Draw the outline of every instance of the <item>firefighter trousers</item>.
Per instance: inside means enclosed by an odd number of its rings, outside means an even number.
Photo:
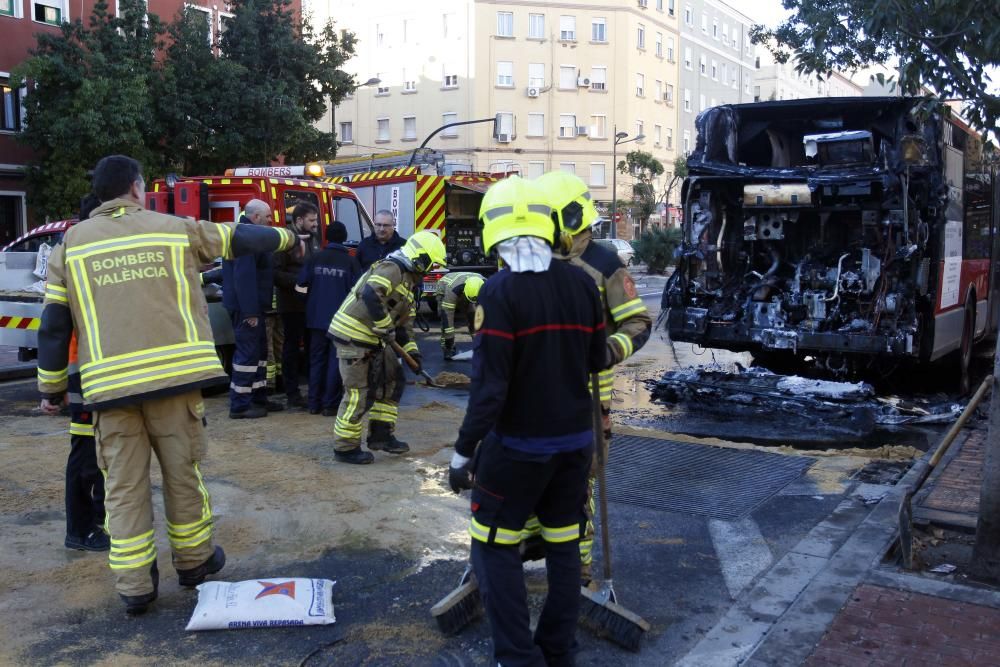
[[[200,391],[196,391],[106,410],[95,413],[95,432],[98,443],[98,462],[106,478],[106,497],[107,525],[111,539],[110,566],[116,578],[116,589],[121,595],[134,596],[153,592],[150,569],[157,557],[154,531],[150,476],[151,454],[155,453],[162,472],[162,488],[166,517],[166,523],[174,567],[179,570],[195,568],[213,555],[213,520],[209,496],[198,465],[205,454],[207,440],[204,425],[204,406]]]
[[[232,365],[233,370],[230,387],[230,412],[244,412],[254,403],[264,405],[267,401],[266,389],[267,353],[267,338],[266,325],[263,317],[257,317],[256,327],[245,322],[245,316],[238,311],[230,311],[234,333],[235,349]]]
[[[337,343],[336,350],[344,391],[334,426],[334,450],[342,452],[350,451],[360,447],[362,431],[362,421],[365,414],[370,412],[370,420],[388,423],[391,431],[395,425],[398,413],[398,406],[405,384],[402,367],[393,350],[385,345],[377,350]]]
[[[547,455],[531,454],[503,446],[492,433],[481,443],[472,496],[473,515],[470,526],[472,540],[471,559],[493,635],[495,660],[504,665],[573,665],[576,647],[575,632],[579,611],[580,562],[579,541],[585,530],[586,519],[583,510],[593,447]],[[531,514],[536,514],[545,545],[548,592],[534,635],[530,631],[526,588],[518,545],[522,538],[522,529]]]
[[[74,401],[70,403],[70,449],[66,469],[65,503],[67,536],[83,539],[93,531],[103,526],[105,520],[104,499],[105,493],[103,477],[97,463],[92,413],[84,411],[81,403]],[[69,394],[80,396],[80,375],[74,372],[69,378]]]

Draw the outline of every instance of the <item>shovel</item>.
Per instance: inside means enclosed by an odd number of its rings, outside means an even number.
[[[441,384],[436,383],[431,375],[420,367],[418,363],[394,340],[389,337],[388,343],[399,356],[403,359],[413,372],[423,376],[428,386],[439,388],[443,388]]]

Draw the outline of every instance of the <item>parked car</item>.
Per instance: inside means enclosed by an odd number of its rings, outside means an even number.
[[[37,252],[42,242],[52,247],[60,242],[65,231],[78,222],[75,218],[43,224],[30,230],[23,235],[12,241],[1,249],[0,252]]]
[[[623,239],[594,239],[599,243],[615,251],[618,255],[623,265],[629,266],[633,265],[635,252],[631,244],[627,241]]]

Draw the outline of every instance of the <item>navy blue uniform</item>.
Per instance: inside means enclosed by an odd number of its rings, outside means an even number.
[[[406,240],[394,231],[393,235],[386,244],[380,243],[374,235],[367,236],[359,243],[357,257],[362,270],[367,270],[374,263],[383,259],[390,253],[400,248],[404,245]]]
[[[342,399],[343,389],[334,342],[326,336],[330,322],[349,292],[363,272],[357,259],[351,256],[347,247],[337,243],[329,243],[325,249],[313,255],[303,266],[298,277],[298,285],[307,291],[305,310],[305,322],[310,334],[310,359],[308,407],[311,412],[318,412],[323,407],[334,412]]]
[[[472,499],[472,562],[493,632],[495,660],[505,665],[572,664],[575,647],[574,631],[579,610],[580,557],[578,543],[585,531],[586,517],[583,511],[593,447],[593,415],[589,376],[607,366],[603,308],[594,281],[579,268],[554,260],[547,271],[539,273],[502,271],[489,278],[479,294],[471,390],[467,412],[454,447],[457,453],[469,457],[479,448]],[[548,596],[533,637],[530,632],[526,592],[518,546],[523,525],[533,513],[537,516],[546,545]]]
[[[234,332],[235,346],[230,393],[230,412],[244,412],[253,403],[266,405],[267,336],[264,315],[271,307],[273,291],[273,262],[271,253],[266,252],[241,256],[232,260],[225,260],[222,267],[223,281],[223,304],[230,315]],[[251,326],[244,320],[257,317],[256,326]],[[252,224],[245,216],[241,216],[240,224]]]

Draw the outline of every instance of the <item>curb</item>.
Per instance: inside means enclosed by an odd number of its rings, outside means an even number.
[[[36,376],[37,368],[35,364],[20,364],[18,365],[0,367],[0,381],[5,381],[17,379],[22,379]]]

